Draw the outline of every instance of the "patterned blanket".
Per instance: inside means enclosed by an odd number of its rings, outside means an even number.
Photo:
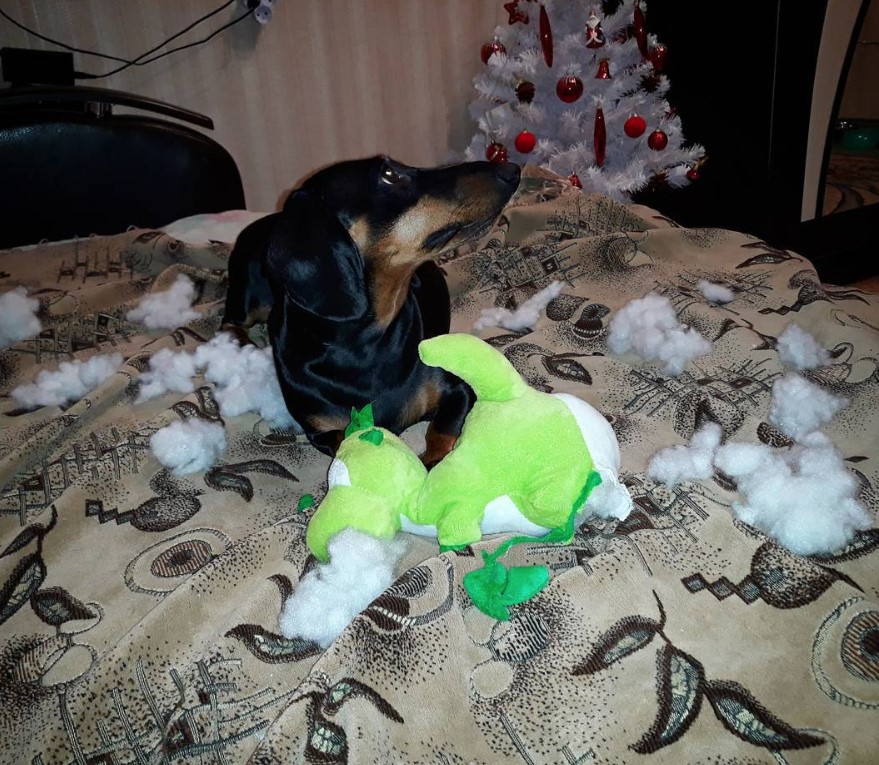
[[[832,363],[805,376],[850,402],[825,429],[859,483],[859,499],[875,518],[879,505],[879,297],[820,283],[808,260],[743,234],[713,229],[684,229],[645,207],[620,205],[531,169],[496,228],[468,251],[458,250],[443,263],[453,293],[453,331],[471,331],[483,307],[515,307],[555,280],[565,283],[530,332],[487,328],[477,333],[505,353],[532,386],[582,397],[609,417],[623,449],[622,476],[636,503],[628,519],[584,522],[570,545],[528,544],[512,548],[513,563],[547,565],[553,575],[547,588],[498,623],[472,606],[461,580],[500,539],[441,555],[429,540],[412,537],[397,580],[326,650],[278,635],[278,610],[310,561],[303,534],[311,511],[296,512],[301,495],[324,493],[328,460],[291,432],[272,429],[255,414],[222,417],[211,383],[137,404],[138,380],[159,348],[192,350],[216,334],[224,296],[228,243],[187,244],[159,231],[143,230],[0,252],[0,293],[23,284],[38,301],[42,331],[0,352],[0,763],[435,763],[439,765],[538,763],[868,763],[879,756],[879,530],[860,531],[848,547],[811,559],[793,554],[731,513],[738,489],[725,475],[668,487],[647,478],[647,462],[662,447],[685,443],[704,422],[719,423],[727,440],[786,446],[785,437],[768,423],[771,385],[782,373],[776,339],[793,320],[830,351]],[[607,326],[620,307],[652,290],[669,298],[681,319],[713,342],[712,352],[673,377],[634,357],[615,357],[607,347]],[[124,356],[117,373],[70,405],[24,409],[8,394],[42,370],[115,350]],[[149,436],[171,422],[195,418],[224,425],[228,447],[221,460],[205,471],[177,478],[150,453]],[[146,329],[124,318],[143,295],[167,289],[181,273],[194,280],[198,317],[173,331]],[[703,279],[732,288],[736,299],[722,306],[708,302],[696,286]]]

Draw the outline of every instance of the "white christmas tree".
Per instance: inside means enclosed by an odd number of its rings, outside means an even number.
[[[680,119],[665,98],[670,84],[662,72],[668,50],[646,28],[646,4],[637,0],[618,0],[614,11],[605,15],[601,0],[512,0],[503,5],[510,15],[509,25],[499,25],[481,51],[485,70],[474,79],[477,96],[469,109],[479,128],[465,152],[467,160],[488,159],[543,166],[588,191],[602,192],[619,201],[627,201],[652,181],[679,188],[698,178],[705,151],[700,145],[685,146]]]

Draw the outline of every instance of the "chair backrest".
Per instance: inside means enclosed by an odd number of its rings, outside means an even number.
[[[226,149],[207,135],[183,124],[147,116],[113,114],[109,108],[94,110],[95,101],[76,102],[44,100],[39,103],[7,105],[0,96],[0,248],[99,234],[119,233],[131,227],[146,228],[159,227],[189,215],[245,208],[244,192],[238,168]],[[210,119],[181,110],[185,120],[212,127]],[[174,113],[174,107],[153,110]]]

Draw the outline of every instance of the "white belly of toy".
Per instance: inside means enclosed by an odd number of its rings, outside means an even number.
[[[483,535],[488,534],[508,532],[519,533],[534,536],[543,536],[551,530],[534,523],[526,518],[508,495],[503,495],[494,499],[486,505],[483,518],[480,525]]]

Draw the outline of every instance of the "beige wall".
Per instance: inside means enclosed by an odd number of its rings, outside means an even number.
[[[272,210],[283,193],[309,172],[329,162],[384,152],[410,164],[429,165],[447,160],[450,150],[464,149],[474,129],[467,112],[474,93],[471,80],[481,66],[480,47],[507,16],[499,0],[276,0],[274,18],[264,28],[249,18],[203,45],[89,84],[135,92],[207,114],[216,122],[212,135],[234,155],[243,177],[249,209]],[[216,0],[3,0],[2,9],[24,24],[71,45],[131,59],[223,3]],[[0,45],[58,50],[20,31],[0,17]],[[239,0],[171,45],[181,44],[204,36],[243,11]],[[75,68],[96,73],[110,70],[115,63],[77,54]]]

